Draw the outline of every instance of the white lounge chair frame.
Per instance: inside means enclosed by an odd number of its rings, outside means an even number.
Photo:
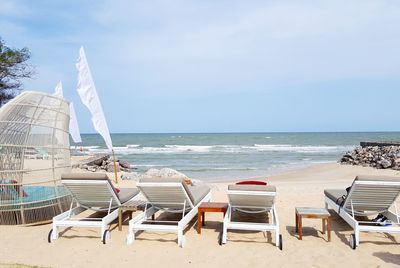
[[[360,232],[375,232],[396,233],[400,233],[400,215],[397,208],[396,201],[400,193],[400,181],[364,180],[359,179],[354,181],[352,186],[343,205],[338,204],[325,195],[325,207],[328,209],[332,209],[350,225],[354,229],[354,234],[351,234],[349,243],[352,249],[356,249],[359,244],[360,238]],[[379,226],[370,221],[360,221],[356,220],[355,216],[366,216],[376,214],[381,213],[393,222],[391,226]],[[393,206],[395,211],[393,212],[388,209]]]
[[[279,229],[279,220],[274,201],[275,201],[276,192],[260,191],[229,190],[227,191],[229,202],[227,213],[225,214],[223,226],[223,231],[221,239],[220,244],[226,244],[227,240],[227,234],[228,230],[240,230],[259,231],[266,232],[268,231],[275,232],[275,245],[282,250],[283,244],[281,235]],[[240,222],[236,222],[232,221],[232,211],[235,210],[245,213],[249,213],[252,214],[256,213],[269,212],[271,216],[270,223],[262,223]],[[260,197],[264,199],[267,198],[267,202],[271,206],[249,206],[241,207],[243,206],[234,205],[236,197],[244,198],[248,197],[249,198]]]
[[[52,229],[49,233],[48,238],[49,243],[57,239],[58,240],[60,228],[74,227],[93,228],[101,228],[101,241],[105,244],[110,238],[110,233],[107,226],[118,217],[118,209],[122,204],[108,180],[101,179],[97,180],[82,180],[72,179],[70,180],[62,180],[63,184],[67,186],[73,193],[73,198],[69,210],[63,213],[53,217]],[[98,211],[107,211],[107,215],[101,218],[80,218],[74,217],[87,210]],[[126,202],[131,202],[140,199],[140,192],[132,198],[132,199]],[[78,206],[73,207],[74,201]],[[81,184],[85,184],[83,188]]]
[[[125,242],[129,245],[133,243],[135,239],[135,233],[138,231],[155,231],[177,233],[178,237],[178,246],[185,247],[186,239],[182,232],[188,224],[197,214],[199,205],[203,202],[209,202],[211,199],[211,192],[207,193],[197,205],[193,204],[181,182],[165,182],[161,183],[153,182],[146,182],[142,183],[138,183],[137,186],[148,200],[145,206],[145,211],[129,221],[129,231]],[[161,210],[162,211],[174,213],[182,213],[182,218],[178,221],[164,221],[154,220],[155,213]]]

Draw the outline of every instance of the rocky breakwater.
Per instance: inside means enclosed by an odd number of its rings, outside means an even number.
[[[390,145],[380,146],[371,146],[357,147],[353,150],[348,152],[338,161],[342,164],[346,164],[366,166],[373,167],[379,169],[391,169],[400,170],[400,146],[396,145]]]
[[[90,159],[85,163],[81,164],[78,166],[79,168],[94,172],[100,171],[113,172],[114,172],[114,162],[112,158],[108,155],[103,155],[105,156],[99,156],[92,159]],[[131,172],[132,170],[131,166],[130,166],[129,162],[126,161],[116,160],[116,166],[117,172],[123,171],[124,172]]]
[[[128,161],[118,160],[117,159],[116,164],[117,172],[120,172],[120,178],[124,180],[131,180],[138,181],[143,178],[177,178],[185,180],[188,183],[192,184],[198,181],[190,179],[184,174],[173,169],[169,168],[156,169],[152,168],[143,173],[135,172],[135,168],[132,168]],[[114,172],[114,162],[112,158],[108,155],[97,155],[85,160],[85,162],[76,164],[75,163],[74,167],[93,172]]]

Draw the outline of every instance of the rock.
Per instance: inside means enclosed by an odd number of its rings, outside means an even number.
[[[88,165],[84,164],[80,164],[79,167],[79,168],[84,169],[88,169]]]
[[[107,167],[106,171],[107,169],[107,172],[114,172],[114,163],[112,162],[110,163],[108,163]],[[120,167],[118,162],[116,162],[116,169],[118,173],[120,171]]]
[[[150,168],[150,169],[146,171],[144,175],[151,177],[158,177],[159,171],[158,169]]]
[[[188,178],[186,175],[175,170],[170,168],[163,168],[159,170],[158,169],[150,168],[144,175],[144,177],[155,177],[174,178],[180,178],[184,179]]]
[[[105,158],[102,158],[98,159],[92,162],[94,164],[92,165],[101,166],[104,160],[103,159]]]
[[[90,171],[95,172],[98,170],[96,168],[92,167],[88,167],[87,170]]]
[[[392,164],[391,161],[387,160],[388,159],[383,159],[381,162],[382,167],[385,169],[391,167]]]
[[[119,163],[120,167],[128,169],[130,169],[130,165],[129,162],[125,161],[119,161]]]

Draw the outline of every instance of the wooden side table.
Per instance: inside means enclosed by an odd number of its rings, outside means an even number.
[[[299,236],[299,240],[302,240],[302,218],[322,219],[322,231],[324,235],[327,229],[328,237],[328,241],[331,241],[331,219],[330,214],[327,209],[323,208],[317,208],[301,207],[297,207],[295,208],[296,214],[295,216],[296,220],[296,232],[297,232]]]
[[[144,205],[145,203],[145,201],[141,200],[131,200],[133,201],[129,201],[118,208],[118,230],[121,231],[122,231],[123,213],[125,212],[129,212],[129,219],[132,219],[132,213],[137,211],[139,206]]]
[[[228,205],[227,203],[213,202],[202,202],[198,208],[198,212],[197,229],[198,233],[201,234],[201,227],[205,225],[204,223],[205,221],[205,212],[222,212],[225,217],[226,210],[227,212]]]

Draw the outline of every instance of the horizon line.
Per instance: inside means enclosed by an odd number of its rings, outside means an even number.
[[[389,131],[387,130],[383,130],[381,131],[271,131],[267,132],[262,131],[252,132],[234,132],[236,131],[230,132],[176,132],[110,132],[110,135],[129,134],[276,134],[299,133],[400,133],[400,130],[393,130]],[[91,132],[87,133],[81,133],[81,135],[91,135],[95,134],[100,135],[99,133],[95,132]]]

